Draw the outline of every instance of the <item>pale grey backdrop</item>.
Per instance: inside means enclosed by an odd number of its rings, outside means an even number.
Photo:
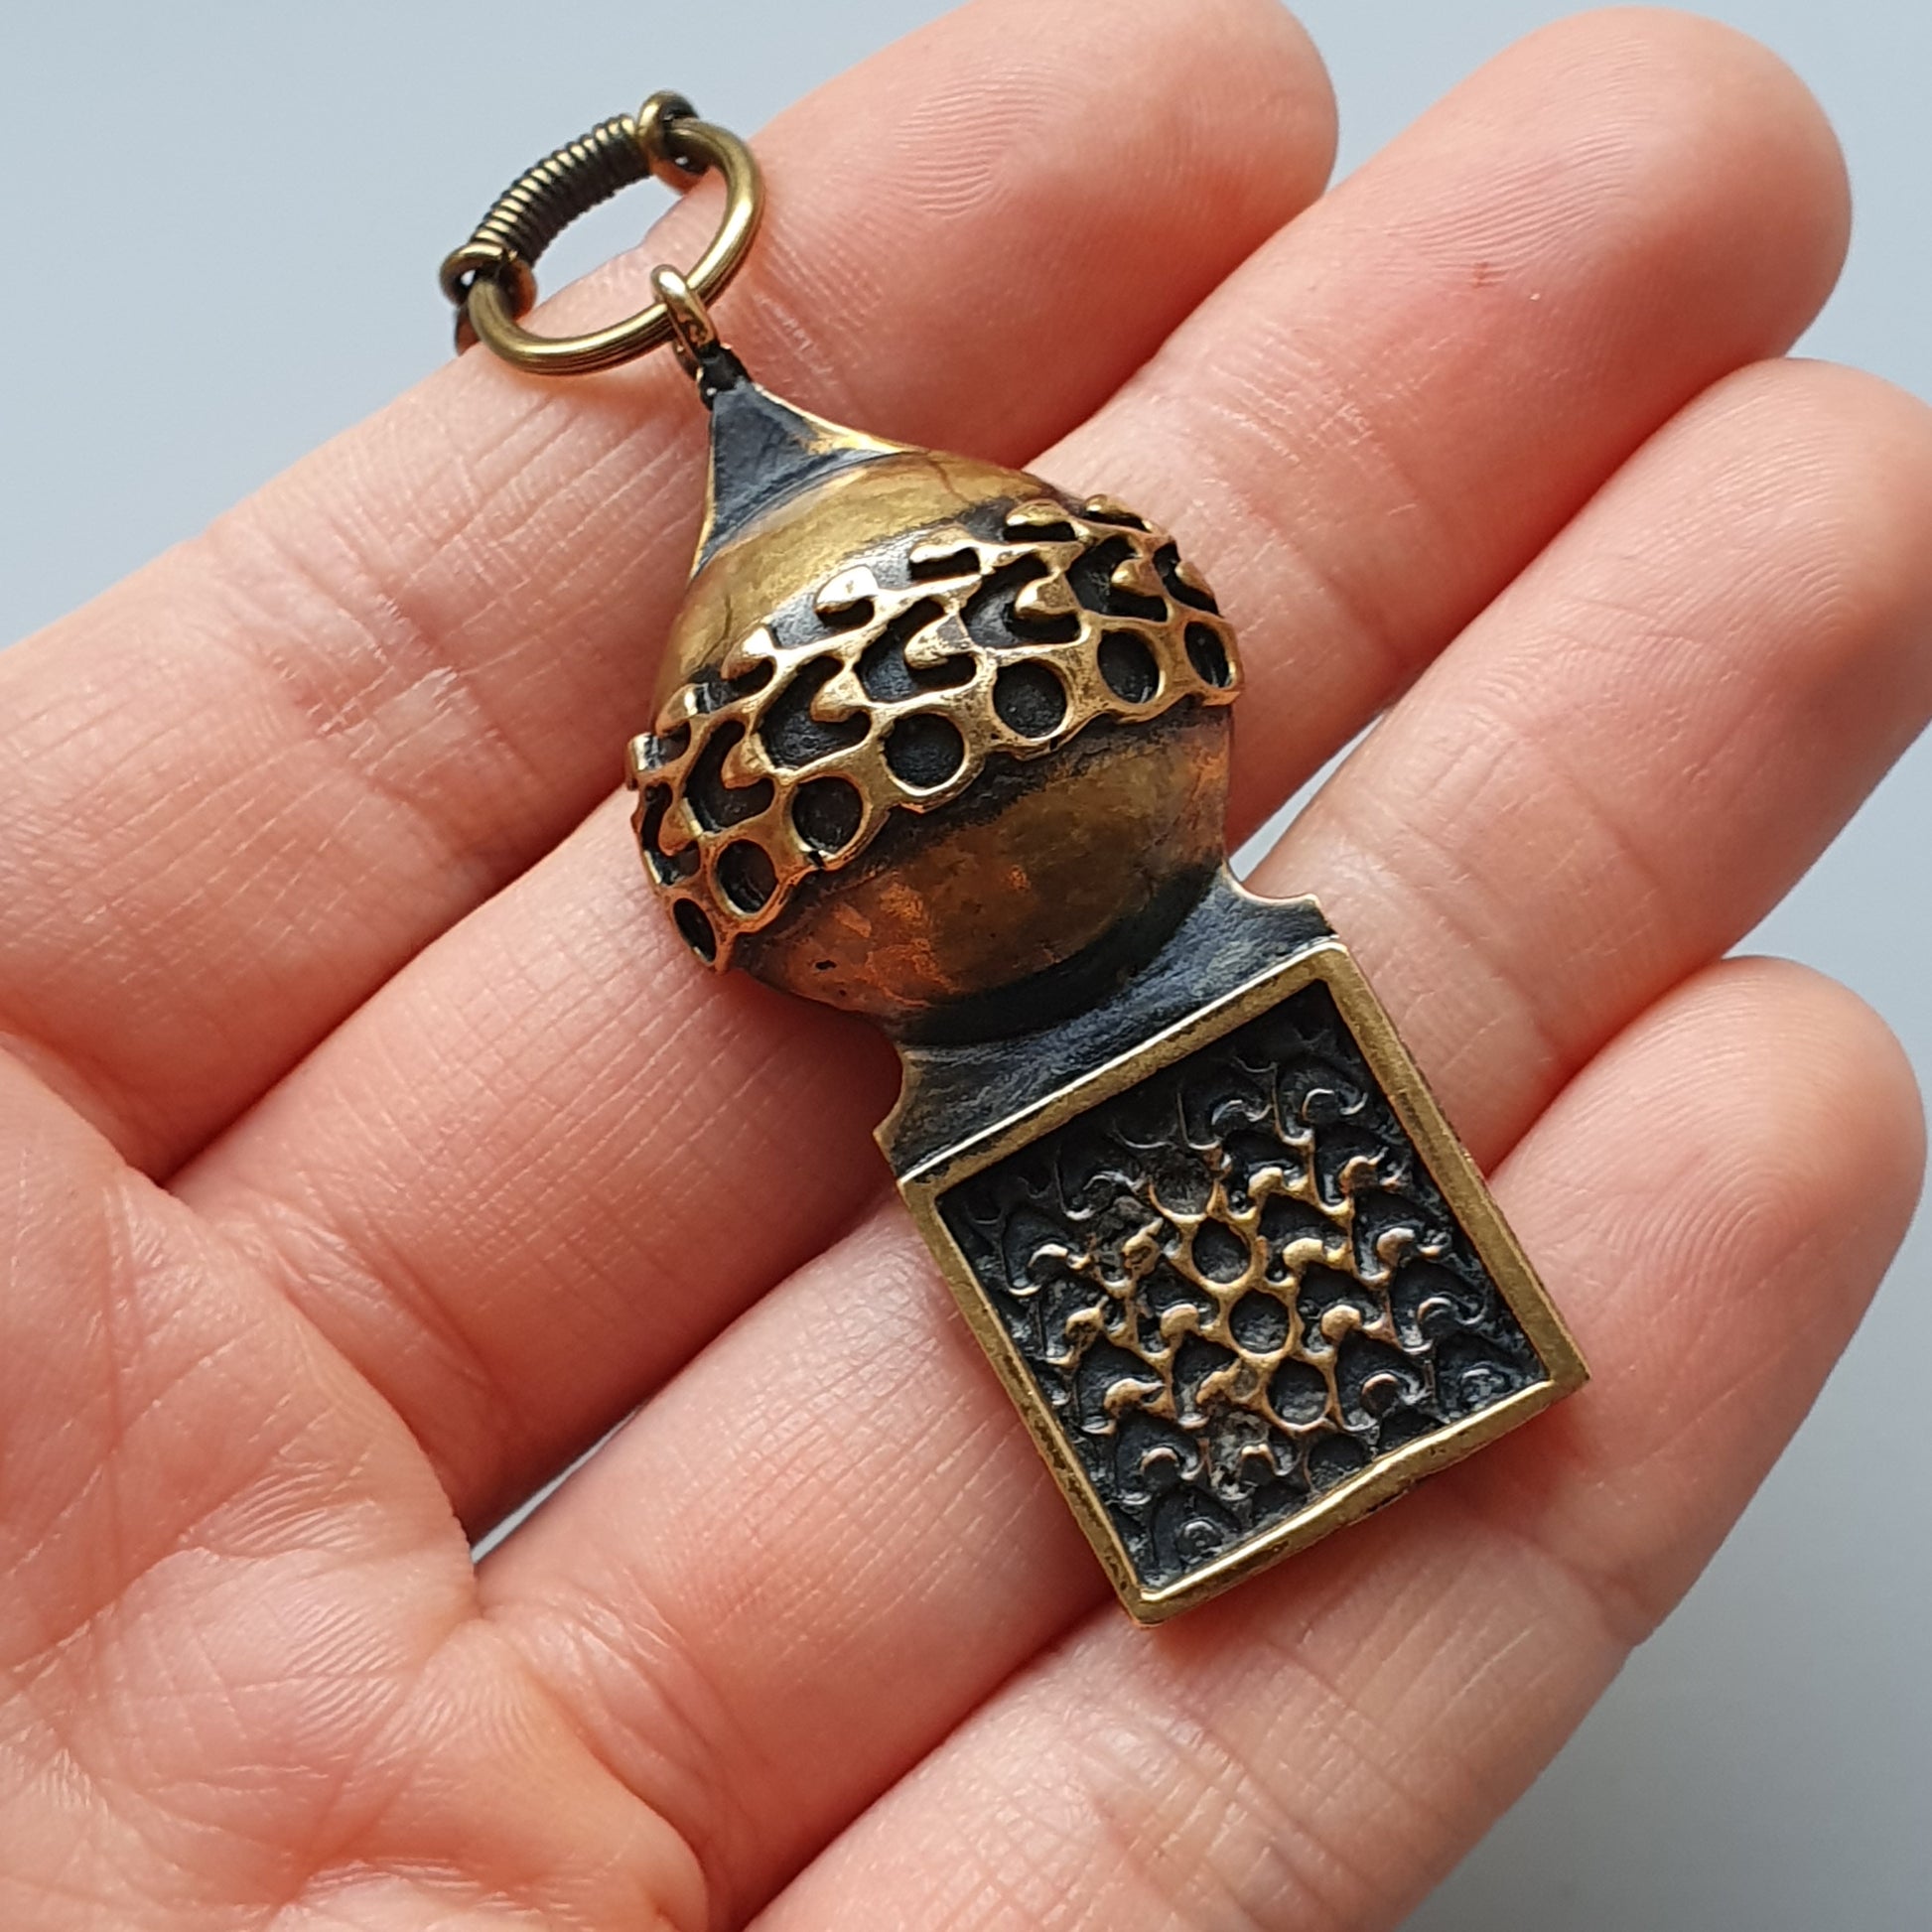
[[[929,0],[596,0],[534,8],[506,0],[151,5],[0,2],[0,165],[10,183],[0,367],[0,643],[38,625],[195,528],[311,445],[384,401],[445,353],[447,322],[430,271],[501,177],[648,86],[678,84],[740,128],[942,7]],[[1916,1932],[1932,1923],[1932,1671],[1923,1608],[1932,1578],[1932,1435],[1922,1419],[1929,1240],[1921,1227],[1818,1409],[1704,1582],[1622,1678],[1550,1772],[1416,1919],[1411,1932],[1549,1926],[1583,1932]],[[1932,139],[1924,104],[1932,63],[1932,11],[1920,0],[1741,0],[1709,9],[1771,42],[1805,74],[1840,124],[1859,196],[1852,267],[1808,346],[1932,394]],[[1754,942],[1837,973],[1884,1011],[1925,1072],[1932,1064],[1925,847],[1932,822],[1932,759],[1921,746]],[[1492,50],[1569,8],[1542,0],[1308,0],[1303,11],[1337,75],[1347,168]],[[641,211],[626,200],[560,251],[580,266],[636,229]]]

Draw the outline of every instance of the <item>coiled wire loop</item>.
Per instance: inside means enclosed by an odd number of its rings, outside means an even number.
[[[534,264],[568,224],[627,186],[653,175],[681,192],[714,167],[725,177],[725,212],[712,241],[686,278],[701,300],[715,297],[735,272],[756,232],[762,210],[762,183],[756,161],[739,136],[701,119],[685,97],[663,90],[649,97],[635,114],[611,117],[526,170],[495,200],[467,242],[446,257],[439,273],[444,294],[458,309],[457,345],[460,352],[479,340],[519,368],[546,374],[580,373],[614,366],[674,338],[672,319],[661,300],[625,321],[572,338],[544,338],[522,328],[517,320],[537,302]]]

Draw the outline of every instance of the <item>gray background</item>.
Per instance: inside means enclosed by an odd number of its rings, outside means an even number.
[[[32,188],[8,208],[0,419],[0,643],[39,625],[198,526],[319,440],[374,408],[442,357],[448,324],[430,272],[492,189],[551,144],[657,84],[690,88],[709,112],[741,128],[942,7],[925,0],[637,0],[532,8],[507,4],[23,5],[0,0],[0,168]],[[1932,1672],[1920,1609],[1932,1577],[1932,1436],[1920,1419],[1928,1238],[1922,1225],[1816,1412],[1699,1587],[1624,1675],[1552,1769],[1412,1923],[1412,1932],[1545,1925],[1598,1932],[1922,1928],[1932,1922]],[[1925,77],[1932,71],[1932,11],[1920,0],[1740,0],[1712,10],[1779,48],[1821,95],[1846,140],[1859,199],[1859,228],[1848,276],[1807,345],[1932,394]],[[1932,810],[1932,752],[1919,748],[1753,943],[1832,971],[1876,1004],[1932,1072],[1932,998],[1921,859]],[[1301,11],[1332,64],[1342,106],[1345,170],[1509,38],[1573,9],[1523,0],[1307,0]],[[560,267],[584,265],[632,236],[648,211],[623,199],[560,246]]]

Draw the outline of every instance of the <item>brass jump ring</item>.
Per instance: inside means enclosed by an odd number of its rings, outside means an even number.
[[[629,318],[594,332],[566,338],[545,337],[524,329],[517,319],[536,302],[535,261],[565,225],[632,182],[653,175],[680,190],[715,168],[725,180],[725,210],[711,242],[684,279],[702,301],[715,298],[738,270],[762,214],[762,180],[754,155],[738,135],[701,119],[681,96],[658,92],[633,115],[615,117],[536,164],[498,198],[467,243],[447,257],[440,272],[445,294],[459,307],[458,350],[479,340],[517,368],[553,376],[610,368],[676,338],[673,317],[661,300]]]
[[[720,340],[705,303],[681,273],[662,264],[651,269],[650,286],[670,318],[673,350],[688,375],[698,376],[705,352],[720,347]]]

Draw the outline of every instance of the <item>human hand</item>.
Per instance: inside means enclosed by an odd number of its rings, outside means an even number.
[[[1249,686],[1237,714],[1236,836],[1383,707],[1389,715],[1256,874],[1263,891],[1316,893],[1375,980],[1592,1361],[1591,1389],[1388,1513],[1157,1633],[1128,1627],[894,1199],[868,1132],[891,1098],[891,1055],[864,1027],[696,970],[652,903],[609,786],[689,557],[703,423],[665,357],[596,382],[545,387],[471,355],[68,623],[0,655],[0,1926],[340,1928],[771,1924],[844,1928],[1387,1924],[1529,1779],[1713,1549],[1813,1395],[1903,1230],[1920,1168],[1920,1108],[1893,1043],[1849,995],[1790,967],[1717,960],[1787,888],[1924,720],[1932,436],[1917,404],[1860,375],[1774,360],[1824,299],[1845,239],[1839,162],[1813,105],[1767,55],[1705,23],[1636,13],[1574,21],[1510,53],[1324,202],[1331,110],[1311,52],[1259,0],[981,0],[799,106],[759,141],[781,213],[720,310],[731,339],[781,392],[880,433],[1014,461],[1141,505],[1182,537],[1240,630]],[[651,261],[688,259],[713,189],[652,245],[556,302],[552,328],[635,307]],[[648,1395],[651,1403],[524,1528],[474,1570],[467,1543]]]

